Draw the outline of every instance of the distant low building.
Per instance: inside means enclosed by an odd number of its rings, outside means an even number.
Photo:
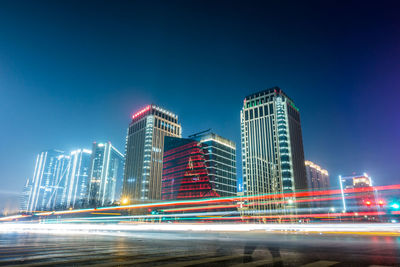
[[[328,171],[322,168],[318,165],[310,161],[305,161],[306,173],[307,177],[307,181],[309,189],[315,190],[328,189],[330,186],[329,174]]]
[[[329,175],[328,171],[322,168],[318,165],[310,161],[305,161],[306,174],[307,178],[307,182],[309,190],[316,191],[324,190],[329,189],[330,185]],[[326,207],[330,206],[331,202],[326,200],[323,200],[323,197],[319,196],[314,196],[311,204],[310,207],[317,208],[322,207]]]
[[[376,207],[376,198],[375,191],[372,185],[372,179],[368,176],[369,175],[365,173],[361,175],[339,176],[339,179],[342,197],[343,210],[349,212],[353,211],[357,211],[369,209]]]

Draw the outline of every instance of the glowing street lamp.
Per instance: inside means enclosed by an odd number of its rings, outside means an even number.
[[[128,198],[124,198],[124,200],[123,198],[121,203],[124,205],[128,204],[129,201]]]

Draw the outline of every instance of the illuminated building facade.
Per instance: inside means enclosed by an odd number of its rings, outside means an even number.
[[[133,115],[128,130],[126,144],[125,165],[123,187],[122,198],[128,202],[138,201],[157,200],[161,199],[161,190],[163,162],[164,136],[181,137],[181,127],[178,121],[178,116],[171,112],[154,105],[149,105]]]
[[[318,165],[310,161],[305,160],[305,164],[307,179],[307,183],[310,190],[316,191],[329,189],[330,186],[329,175],[328,171],[322,168]],[[327,207],[331,207],[331,202],[318,195],[314,195],[313,200],[311,206],[315,208]]]
[[[310,189],[314,190],[327,189],[330,187],[329,175],[328,171],[322,168],[318,165],[310,161],[305,161],[305,165],[307,178],[307,182]]]
[[[361,175],[343,176],[339,176],[339,179],[342,197],[343,211],[358,211],[364,209],[368,209],[376,205],[376,193],[373,187],[371,177],[367,176],[369,175],[365,173]],[[349,192],[346,190],[355,190],[355,192]]]
[[[28,178],[24,186],[22,193],[20,197],[20,210],[21,212],[25,212],[28,211],[28,203],[30,194],[32,187],[31,180],[32,179]]]
[[[56,179],[56,172],[57,158],[65,153],[63,151],[55,150],[42,151],[37,157],[33,176],[30,182],[30,191],[27,203],[26,210],[30,212],[38,210],[44,210],[48,209],[51,205],[51,198],[54,191],[54,187],[57,182]]]
[[[70,178],[70,173],[71,161],[70,163],[71,156],[66,154],[62,154],[64,155],[59,155],[57,158],[55,169],[55,180],[56,182],[54,186],[50,203],[49,208],[50,209],[52,210],[64,208],[61,205],[65,187],[67,183]]]
[[[87,195],[89,182],[89,172],[91,157],[91,151],[86,149],[77,149],[79,150],[72,151],[69,158],[67,168],[63,171],[65,171],[65,175],[61,181],[60,179],[62,194],[60,197],[56,197],[56,199],[60,198],[60,208],[74,208],[83,207],[87,199]]]
[[[194,139],[201,143],[205,154],[206,165],[208,172],[209,179],[212,185],[212,188],[221,196],[233,196],[237,194],[236,158],[236,144],[232,141],[222,137],[214,133],[207,133],[193,136]]]
[[[164,151],[162,185],[162,199],[165,200],[192,199],[196,199],[208,197],[216,197],[220,196],[213,187],[214,185],[211,183],[206,163],[206,151],[201,143],[192,139],[179,138],[165,136]]]
[[[244,195],[269,194],[289,193],[301,189],[307,189],[307,181],[304,162],[304,155],[299,110],[288,96],[279,88],[276,87],[247,96],[244,100],[240,118],[241,124],[242,162],[244,190]],[[270,203],[262,200],[256,200],[250,204],[249,210],[260,215],[267,210],[276,209],[282,210],[282,213],[292,213],[296,206],[294,199],[285,199],[284,203],[273,201],[278,199],[271,199]]]
[[[120,198],[122,186],[124,157],[110,142],[102,143],[93,142],[89,176],[89,184],[87,198],[88,206],[101,206],[110,205]]]

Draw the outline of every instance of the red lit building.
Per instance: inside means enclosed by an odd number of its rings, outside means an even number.
[[[210,197],[217,197],[221,196],[214,189],[209,176],[207,168],[204,148],[200,142],[190,139],[186,139],[166,136],[164,140],[164,152],[162,178],[162,199],[165,200],[190,199],[196,199]]]

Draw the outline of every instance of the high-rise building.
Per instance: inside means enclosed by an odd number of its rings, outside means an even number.
[[[178,121],[178,116],[171,112],[154,105],[148,105],[148,106],[134,114],[128,129],[126,144],[125,165],[122,199],[129,202],[136,201],[157,200],[161,199],[162,165],[163,160],[164,136],[181,137],[181,127]]]
[[[60,204],[61,208],[72,208],[83,207],[87,200],[87,196],[89,181],[89,172],[91,156],[91,151],[86,149],[79,149],[71,152],[68,167],[68,176],[65,177],[65,182],[63,185],[63,191]]]
[[[242,160],[244,187],[244,195],[247,196],[261,194],[274,194],[289,193],[301,189],[307,189],[307,182],[304,161],[304,155],[299,110],[291,99],[279,88],[277,87],[249,95],[245,98],[241,112],[241,128]],[[249,210],[255,211],[258,215],[267,210],[278,209],[291,214],[296,205],[292,198],[283,200],[271,198],[268,202],[262,199],[257,199],[250,203]]]
[[[305,160],[305,165],[307,178],[307,182],[310,190],[311,189],[315,190],[328,189],[330,186],[329,175],[328,171],[322,168],[318,165],[310,161]]]
[[[204,149],[206,164],[210,181],[214,190],[221,196],[233,196],[237,194],[236,160],[236,144],[232,141],[222,137],[214,133],[205,133],[191,137],[201,143]]]
[[[32,179],[28,178],[24,186],[22,193],[20,197],[20,211],[23,212],[27,212],[28,210],[28,204],[29,198],[31,191],[32,187],[31,180]]]
[[[71,164],[71,156],[66,154],[63,154],[58,156],[57,157],[54,176],[55,174],[55,185],[54,185],[51,197],[49,208],[52,210],[59,209],[63,208],[62,203],[65,188],[70,178]]]
[[[89,176],[89,185],[87,199],[89,206],[101,206],[110,205],[120,198],[122,186],[123,172],[124,157],[110,142],[102,143],[98,143],[94,142],[93,144]]]
[[[162,180],[162,199],[165,200],[190,199],[195,199],[209,197],[219,197],[220,195],[215,191],[215,184],[211,184],[206,162],[206,151],[200,142],[192,139],[170,137],[166,136],[164,143],[163,175]]]
[[[57,159],[59,156],[64,154],[64,152],[57,150],[50,150],[42,152],[37,156],[35,168],[33,176],[31,180],[31,187],[27,205],[27,211],[30,212],[38,210],[48,210],[51,206],[51,197],[53,193],[56,182],[55,170],[57,163]]]

